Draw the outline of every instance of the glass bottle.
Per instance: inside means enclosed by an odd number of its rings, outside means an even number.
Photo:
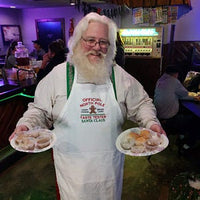
[[[16,47],[15,56],[17,64],[17,66],[28,66],[29,64],[29,56],[28,49],[21,43],[23,42],[18,42],[17,46]]]

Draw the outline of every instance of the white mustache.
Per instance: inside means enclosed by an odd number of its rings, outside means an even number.
[[[91,50],[91,51],[85,53],[86,56],[90,54],[92,54],[97,56],[101,55],[99,56],[105,57],[107,55],[105,54],[100,51]]]

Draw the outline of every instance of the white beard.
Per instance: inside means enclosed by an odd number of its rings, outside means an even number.
[[[91,52],[88,52],[84,53],[79,44],[74,50],[73,56],[72,57],[72,61],[75,66],[77,70],[78,78],[78,82],[81,83],[91,83],[101,85],[99,84],[104,84],[108,81],[109,77],[109,67],[106,63],[105,54],[101,53],[103,52],[97,52],[99,53],[103,56],[102,57],[97,63],[93,64],[91,64],[87,57],[87,55]]]

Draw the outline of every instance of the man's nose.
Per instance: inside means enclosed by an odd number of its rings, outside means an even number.
[[[99,42],[97,42],[93,48],[95,50],[100,50],[101,48]]]

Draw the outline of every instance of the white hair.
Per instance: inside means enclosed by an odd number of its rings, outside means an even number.
[[[74,49],[81,38],[83,33],[87,30],[88,26],[91,21],[95,21],[103,23],[107,25],[108,27],[108,39],[110,43],[110,45],[106,54],[107,59],[105,60],[109,59],[110,65],[113,60],[114,60],[116,52],[116,42],[117,26],[112,20],[107,17],[103,15],[102,16],[96,13],[92,12],[91,12],[81,19],[75,28],[73,34],[69,40],[68,43],[69,52],[67,56],[67,59],[68,61],[73,63],[72,60]]]

